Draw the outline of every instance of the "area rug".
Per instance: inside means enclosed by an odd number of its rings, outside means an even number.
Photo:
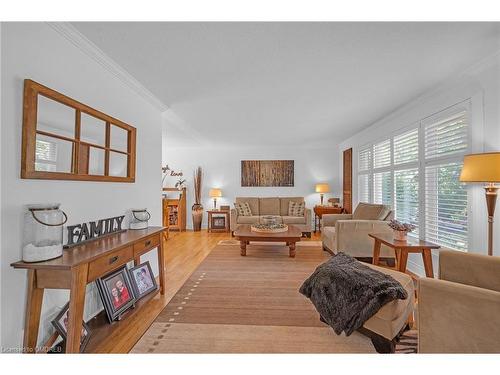
[[[371,353],[375,352],[370,340],[357,332],[348,337],[336,335],[331,328],[319,321],[318,314],[310,301],[298,292],[299,287],[318,265],[330,256],[318,246],[301,246],[294,258],[288,258],[288,247],[255,245],[249,247],[246,258],[241,256],[239,246],[217,245],[182,287],[131,351],[133,353]]]

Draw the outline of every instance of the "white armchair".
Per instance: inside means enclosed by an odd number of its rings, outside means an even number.
[[[339,252],[343,252],[357,258],[372,258],[373,254],[373,239],[368,236],[369,233],[392,233],[392,229],[386,224],[393,216],[390,206],[375,204],[360,203],[357,207],[353,214],[331,214],[323,215],[321,233],[322,237],[323,249],[332,254]],[[395,259],[394,250],[382,245],[380,257],[384,258]]]

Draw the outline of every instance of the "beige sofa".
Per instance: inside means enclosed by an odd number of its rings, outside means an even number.
[[[500,353],[500,257],[496,257],[455,251],[441,251],[439,257],[439,279],[423,278],[419,279],[418,328],[418,353]]]
[[[368,236],[369,233],[392,233],[392,229],[387,225],[387,221],[393,218],[393,214],[389,206],[378,204],[359,203],[353,214],[329,214],[323,215],[321,231],[322,241],[324,250],[334,254],[338,252],[343,252],[357,258],[371,258],[373,255],[373,239]],[[394,259],[395,255],[393,250],[383,245],[382,245],[380,257]]]
[[[304,197],[267,197],[263,198],[253,197],[237,197],[235,200],[236,203],[241,203],[248,202],[252,212],[252,216],[239,216],[235,208],[231,209],[230,216],[230,224],[231,232],[235,231],[238,224],[254,224],[262,222],[262,216],[270,215],[279,216],[278,220],[281,223],[293,225],[297,227],[306,235],[310,238],[311,232],[311,209],[305,208],[304,216],[298,217],[288,216],[289,201],[298,202],[304,202]]]

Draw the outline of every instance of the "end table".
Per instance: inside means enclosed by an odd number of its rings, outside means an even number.
[[[230,218],[230,210],[207,210],[208,216],[208,232],[230,232],[229,222]]]
[[[408,254],[411,253],[421,253],[422,255],[426,277],[434,278],[431,249],[438,249],[440,246],[429,242],[410,237],[406,240],[402,241],[394,239],[392,233],[371,233],[368,235],[374,239],[373,259],[372,263],[378,266],[381,245],[383,244],[393,249],[396,253],[397,267],[399,271],[405,273],[407,264]]]
[[[321,205],[318,205],[314,206],[314,215],[315,213],[314,222],[314,233],[316,233],[318,227],[320,232],[321,230],[321,223],[322,215],[327,214],[342,214],[345,210],[341,207],[329,206]]]

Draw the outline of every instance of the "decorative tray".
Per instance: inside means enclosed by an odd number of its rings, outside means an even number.
[[[285,224],[253,224],[255,225],[251,225],[251,231],[261,233],[279,233],[288,231],[288,226]]]

